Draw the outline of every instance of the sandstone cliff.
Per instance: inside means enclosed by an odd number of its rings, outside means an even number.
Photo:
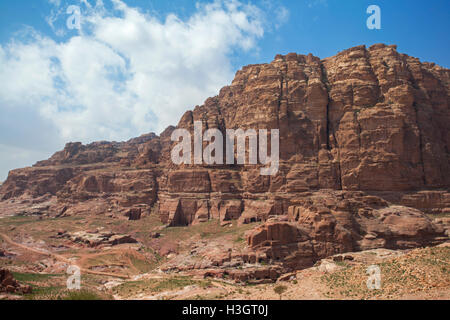
[[[94,199],[102,202],[92,211],[125,213],[136,207],[149,214],[153,207],[167,225],[189,225],[216,219],[222,222],[237,220],[239,224],[266,221],[275,215],[285,221],[271,222],[249,235],[249,248],[263,253],[265,257],[282,261],[293,268],[309,265],[318,259],[336,253],[375,247],[404,248],[431,244],[446,240],[445,228],[432,222],[424,213],[450,213],[450,135],[449,124],[450,70],[428,63],[398,52],[395,47],[379,44],[371,47],[359,46],[322,60],[311,55],[277,55],[272,63],[246,66],[238,72],[231,85],[223,88],[218,96],[207,99],[203,105],[185,113],[176,127],[193,130],[194,121],[202,121],[204,129],[280,129],[280,167],[277,176],[260,176],[258,166],[176,166],[170,160],[171,141],[170,136],[175,127],[169,127],[159,136],[149,134],[121,143],[97,142],[85,146],[79,143],[68,143],[64,150],[30,168],[13,170],[0,188],[1,214],[31,214],[37,212],[54,216],[75,214],[86,209],[86,203]]]

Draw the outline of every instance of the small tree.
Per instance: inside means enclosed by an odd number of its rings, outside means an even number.
[[[279,285],[274,288],[274,292],[280,296],[280,300],[282,300],[282,296],[283,294],[287,289],[287,287],[282,285]]]

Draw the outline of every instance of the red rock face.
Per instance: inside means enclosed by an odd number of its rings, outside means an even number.
[[[379,44],[368,48],[361,46],[349,49],[327,59],[295,54],[279,55],[270,64],[250,65],[239,70],[231,85],[221,89],[219,94],[183,116],[177,126],[193,133],[194,121],[202,121],[203,129],[218,128],[225,134],[225,129],[280,129],[280,167],[276,176],[260,176],[259,165],[174,165],[170,159],[172,126],[159,136],[149,134],[121,143],[98,142],[85,146],[72,142],[48,160],[39,162],[33,167],[12,171],[0,190],[0,208],[14,198],[30,199],[52,196],[71,208],[66,211],[76,215],[78,204],[102,196],[105,209],[112,207],[125,212],[131,207],[144,206],[143,214],[156,204],[162,221],[170,225],[189,225],[217,219],[224,223],[231,220],[247,223],[266,220],[273,216],[284,216],[289,223],[266,226],[250,239],[249,245],[267,240],[279,259],[296,262],[291,266],[307,265],[318,257],[350,250],[377,247],[409,247],[431,243],[443,235],[420,211],[412,211],[408,206],[431,213],[449,212],[450,162],[450,118],[449,103],[450,71],[431,63],[422,63],[417,59],[398,52],[395,47]],[[62,206],[50,207],[49,214],[57,215]]]
[[[286,266],[293,269],[311,265],[318,260],[335,254],[356,251],[379,248],[404,249],[437,244],[447,239],[444,228],[434,223],[419,210],[402,206],[391,205],[377,197],[365,195],[361,192],[354,192],[325,190],[316,192],[303,199],[292,200],[293,204],[288,210],[288,222],[270,221],[249,233],[247,237],[248,245],[260,254],[270,260],[283,261]],[[306,251],[312,253],[299,258],[298,254]]]
[[[293,54],[277,56],[272,63],[245,67],[238,72],[231,86],[223,88],[218,96],[207,100],[204,105],[187,112],[179,122],[178,127],[193,130],[193,121],[203,121],[203,128],[280,129],[280,169],[278,175],[271,177],[261,176],[255,167],[236,166],[235,170],[219,168],[209,168],[209,175],[183,171],[169,174],[177,176],[178,181],[169,178],[167,186],[162,188],[174,196],[183,189],[187,192],[196,191],[213,194],[219,192],[233,198],[249,197],[254,198],[263,193],[266,201],[278,193],[290,194],[295,197],[295,193],[323,189],[376,192],[388,192],[398,194],[395,203],[407,204],[440,212],[449,206],[442,198],[443,191],[431,191],[426,201],[433,203],[421,204],[415,193],[420,190],[448,189],[450,181],[449,154],[450,135],[446,125],[449,120],[449,71],[432,64],[422,63],[417,59],[397,52],[395,46],[375,45],[368,49],[362,46],[344,51],[333,57],[322,60],[316,57]],[[280,206],[286,211],[286,201],[278,201]],[[183,181],[192,181],[191,187],[185,187]],[[243,210],[250,216],[252,210],[244,206]],[[210,183],[212,191],[206,190]]]

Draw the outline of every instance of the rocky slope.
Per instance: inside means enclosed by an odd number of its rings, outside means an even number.
[[[176,128],[185,128],[193,132],[194,121],[202,121],[204,129],[280,129],[280,167],[277,176],[261,176],[258,165],[175,166],[170,160],[171,134],[176,127],[169,127],[159,136],[149,134],[124,142],[98,142],[86,145],[71,142],[61,151],[29,168],[12,170],[0,189],[0,215],[23,214],[37,214],[58,217],[84,212],[133,216],[155,212],[167,226],[184,226],[216,219],[225,225],[233,221],[244,224],[262,221],[267,223],[248,234],[248,246],[245,252],[225,255],[225,259],[212,259],[201,269],[222,268],[216,274],[224,272],[223,263],[262,261],[276,267],[255,278],[276,278],[280,272],[308,267],[320,259],[337,253],[378,248],[409,248],[440,243],[448,239],[448,224],[431,220],[423,213],[444,214],[450,213],[450,147],[449,112],[450,71],[431,63],[422,63],[417,59],[398,52],[395,47],[379,44],[368,48],[361,46],[349,49],[326,59],[292,53],[285,56],[278,55],[270,64],[250,65],[238,71],[231,85],[223,88],[217,96],[185,113]],[[248,278],[234,270],[235,278]],[[89,204],[95,199],[95,207]]]

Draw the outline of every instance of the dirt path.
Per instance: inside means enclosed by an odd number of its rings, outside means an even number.
[[[80,268],[80,271],[90,274],[96,275],[113,277],[125,279],[129,279],[129,276],[119,275],[110,273],[100,272],[93,271],[79,266],[75,263],[69,259],[61,255],[47,251],[41,250],[34,248],[18,243],[14,241],[8,236],[6,234],[0,233],[0,236],[9,244],[17,247],[37,254],[44,255],[51,257],[55,259],[66,263],[70,265],[75,265]]]

